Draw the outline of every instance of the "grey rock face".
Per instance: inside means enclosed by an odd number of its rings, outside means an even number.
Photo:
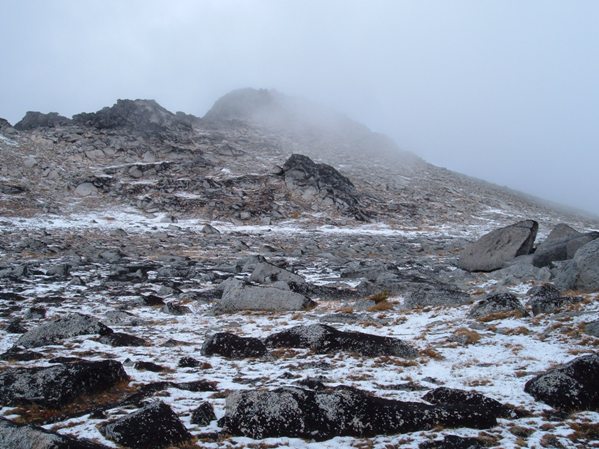
[[[28,111],[22,120],[15,124],[14,128],[20,131],[25,131],[40,128],[46,128],[62,126],[70,124],[71,120],[66,117],[62,116],[55,112],[46,113],[46,114],[36,111]]]
[[[301,285],[305,284],[305,279],[301,276],[284,269],[268,263],[258,263],[249,279],[252,282],[263,284],[273,283],[278,281],[289,282],[293,282],[296,284]]]
[[[0,446],[4,449],[108,449],[107,446],[84,440],[79,440],[53,432],[49,431],[37,426],[17,424],[0,417]]]
[[[153,100],[117,100],[117,103],[111,107],[106,107],[95,113],[84,113],[73,116],[73,122],[79,125],[94,127],[100,129],[110,129],[125,128],[144,133],[158,133],[168,131],[176,131],[183,132],[192,130],[188,120],[172,113],[161,106]]]
[[[586,324],[584,329],[585,333],[599,338],[599,320],[595,320]]]
[[[597,410],[599,406],[599,354],[593,354],[577,358],[560,367],[548,371],[528,381],[525,386],[525,391],[536,399],[554,407],[566,410]]]
[[[268,311],[280,311],[303,310],[311,308],[315,303],[304,295],[287,290],[274,287],[256,286],[247,285],[240,281],[235,280],[234,282],[228,282],[221,298],[216,300],[215,311],[222,313],[233,312],[245,310]]]
[[[489,296],[475,304],[468,313],[469,318],[483,318],[493,316],[494,314],[515,313],[523,317],[528,315],[527,311],[515,295],[508,293],[500,293]]]
[[[0,373],[0,402],[7,405],[35,404],[47,407],[57,408],[66,405],[81,396],[97,393],[108,390],[120,382],[127,381],[128,377],[120,363],[112,360],[98,361],[85,361],[81,360],[42,368],[20,368],[8,369]]]
[[[573,259],[559,266],[555,271],[555,278],[554,282],[560,289],[573,289],[583,291],[591,292],[599,290],[599,240],[594,240],[582,247],[576,252]]]
[[[264,344],[258,338],[248,337],[240,337],[231,333],[224,332],[211,335],[206,340],[202,346],[201,350],[201,354],[205,356],[219,355],[224,357],[233,358],[260,357],[266,354],[267,350]]]
[[[376,397],[355,388],[341,387],[314,391],[298,388],[284,387],[272,391],[258,390],[237,392],[230,395],[226,402],[226,415],[222,421],[225,432],[257,439],[282,436],[314,439],[319,441],[339,436],[371,437],[376,435],[401,433],[429,429],[436,426],[487,428],[495,425],[496,417],[492,412],[480,406],[450,405],[433,406],[420,403],[397,401]]]
[[[57,344],[68,338],[81,335],[107,335],[113,332],[110,328],[105,325],[95,318],[90,316],[79,314],[71,314],[59,318],[50,322],[37,327],[29,331],[20,337],[16,342],[16,346],[22,346],[26,348],[31,348],[53,344]]]
[[[342,175],[334,168],[329,165],[315,163],[309,157],[294,153],[285,163],[282,168],[283,174],[287,187],[307,200],[315,197],[319,197],[339,209],[354,214],[355,218],[364,220],[368,217],[360,209],[359,200],[355,186],[348,178]]]
[[[119,444],[134,449],[160,449],[184,443],[190,440],[192,436],[186,429],[182,423],[169,406],[160,401],[155,401],[136,411],[104,426],[100,430],[106,438]]]
[[[497,229],[483,236],[477,241],[464,249],[459,259],[458,266],[467,271],[492,271],[502,268],[510,261],[519,256],[531,253],[538,229],[538,222],[531,220],[525,220],[503,228]]]
[[[318,353],[328,353],[341,351],[352,352],[371,357],[384,355],[408,358],[413,358],[417,356],[417,350],[411,345],[399,339],[358,332],[348,332],[340,331],[330,326],[321,324],[296,326],[284,331],[270,335],[265,342],[267,346],[276,347],[285,347],[308,348]]]
[[[578,249],[599,237],[599,232],[591,232],[584,234],[578,233],[579,235],[571,237],[567,237],[561,240],[545,242],[538,247],[533,258],[533,264],[538,267],[550,266],[551,262],[565,260],[573,258]]]

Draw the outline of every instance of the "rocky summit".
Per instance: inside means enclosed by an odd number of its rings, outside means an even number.
[[[599,220],[563,207],[434,166],[342,114],[272,90],[240,89],[223,96],[203,117],[169,111],[152,100],[118,100],[114,105],[68,117],[56,112],[29,112],[14,126],[0,118],[0,444],[4,448],[241,448],[252,447],[323,448],[586,448],[595,445],[599,431],[598,353],[599,343]]]

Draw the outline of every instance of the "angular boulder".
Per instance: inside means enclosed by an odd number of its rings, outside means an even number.
[[[566,262],[556,269],[554,282],[560,289],[571,289],[589,292],[599,291],[599,238],[588,243],[577,250],[572,260]]]
[[[80,440],[49,431],[41,427],[30,425],[17,424],[0,417],[0,447],[4,449],[108,449],[107,446],[85,440]]]
[[[260,311],[295,311],[306,310],[314,306],[314,302],[304,295],[273,286],[254,286],[246,284],[241,281],[236,280],[227,284],[221,298],[216,300],[215,311],[222,313],[229,313],[247,310]]]
[[[266,262],[257,264],[249,279],[252,282],[263,284],[268,284],[280,281],[287,282],[287,283],[292,282],[299,285],[303,285],[306,283],[303,277],[289,271]]]
[[[566,260],[573,258],[578,249],[590,242],[599,238],[599,232],[579,233],[577,231],[577,235],[567,234],[567,236],[560,239],[550,238],[546,239],[536,250],[533,257],[533,265],[540,267],[549,266],[552,262]]]
[[[76,313],[64,316],[39,326],[23,334],[17,341],[15,345],[27,348],[31,348],[61,343],[65,339],[81,335],[98,335],[102,336],[111,334],[113,331],[94,317]]]
[[[214,334],[208,337],[201,347],[201,355],[208,356],[219,355],[223,357],[233,358],[261,357],[267,353],[266,347],[262,341],[257,338],[249,337],[240,337],[231,333],[225,332]]]
[[[155,401],[132,413],[118,419],[100,428],[101,433],[108,439],[118,444],[134,449],[160,449],[188,442],[192,437],[178,417],[169,406],[160,401]]]
[[[562,366],[550,370],[533,378],[526,383],[524,390],[536,399],[556,408],[568,411],[577,410],[599,410],[599,354],[595,353],[574,359]]]
[[[551,314],[559,312],[569,305],[583,301],[583,297],[577,296],[560,296],[558,297],[549,298],[537,297],[533,297],[528,304],[531,307],[533,315],[544,314]]]
[[[474,319],[483,318],[490,318],[496,315],[499,318],[505,314],[509,315],[513,314],[522,317],[528,316],[528,313],[525,308],[515,295],[508,293],[501,293],[491,295],[473,305],[468,314],[469,317]]]
[[[90,395],[109,390],[121,382],[125,382],[129,379],[120,362],[111,360],[93,361],[79,360],[46,367],[22,368],[8,369],[0,373],[0,403],[7,405],[27,405],[34,404],[51,408],[58,408],[70,403],[83,395]]]
[[[511,417],[511,409],[498,401],[476,392],[449,388],[445,387],[440,387],[426,393],[423,397],[424,400],[432,404],[441,405],[457,405],[461,404],[465,406],[479,406],[488,410],[498,417]]]
[[[236,435],[259,439],[271,437],[293,437],[314,439],[320,441],[339,436],[369,437],[432,429],[437,426],[456,427],[488,428],[496,425],[496,416],[489,410],[481,406],[429,405],[423,403],[405,402],[381,398],[351,387],[338,387],[315,391],[292,387],[283,387],[272,391],[262,390],[239,391],[228,396],[226,402],[226,413],[222,423],[224,432]]]
[[[477,271],[490,272],[505,267],[507,263],[519,256],[531,254],[538,229],[538,223],[533,220],[524,220],[509,226],[491,231],[483,236],[477,241],[465,248],[462,252],[457,265],[464,270],[473,272]]]
[[[275,347],[307,348],[319,353],[328,353],[341,351],[358,353],[363,356],[371,357],[382,356],[394,356],[406,358],[413,358],[417,356],[418,352],[413,346],[399,339],[352,331],[348,332],[338,330],[330,326],[321,324],[296,326],[284,331],[270,335],[265,341],[267,346]]]
[[[217,419],[212,406],[209,402],[202,402],[197,408],[192,411],[191,420],[191,424],[196,424],[202,426],[206,426],[210,424],[210,422]]]

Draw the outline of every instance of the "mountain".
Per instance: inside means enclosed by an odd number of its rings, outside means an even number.
[[[223,96],[204,117],[168,111],[153,100],[119,100],[112,106],[68,118],[56,113],[29,112],[14,126],[0,118],[0,401],[4,406],[0,424],[0,447],[86,448],[249,447],[356,447],[429,449],[451,447],[592,447],[596,441],[599,403],[599,319],[599,234],[597,221],[512,190],[433,166],[343,115],[271,90],[240,89]]]

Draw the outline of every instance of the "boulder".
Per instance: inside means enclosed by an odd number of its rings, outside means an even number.
[[[202,402],[197,408],[192,411],[191,419],[191,423],[196,424],[202,426],[209,426],[210,422],[217,419],[212,406],[209,402]]]
[[[575,410],[599,410],[599,355],[597,353],[576,358],[560,367],[551,369],[526,382],[524,390],[536,399],[556,408],[568,411]]]
[[[440,387],[426,393],[423,397],[424,400],[432,404],[443,405],[451,405],[480,406],[488,410],[498,417],[511,417],[512,410],[498,401],[476,392],[449,388],[445,387]]]
[[[304,285],[306,283],[303,277],[289,271],[266,262],[262,262],[257,264],[249,279],[252,282],[263,284],[267,284],[280,281],[289,283],[292,282],[298,285]]]
[[[114,360],[94,361],[77,360],[44,367],[22,368],[10,368],[0,373],[0,403],[7,405],[23,405],[34,404],[51,408],[58,408],[70,403],[83,395],[89,395],[107,391],[119,383],[129,379],[121,364]]]
[[[192,437],[178,417],[169,406],[160,401],[154,401],[136,411],[107,424],[100,428],[101,433],[108,439],[118,444],[134,449],[160,449],[188,442]]]
[[[16,342],[16,346],[21,346],[27,348],[31,348],[60,343],[65,339],[81,335],[97,335],[104,336],[112,333],[113,331],[94,317],[76,313],[60,317],[50,322],[39,326],[22,335]]]
[[[532,253],[534,243],[538,229],[538,222],[531,220],[525,220],[509,226],[495,230],[483,236],[477,241],[467,247],[462,252],[458,264],[459,267],[467,271],[485,271],[483,272],[493,271],[505,267],[508,262],[519,256]]]
[[[579,235],[565,237],[559,240],[552,239],[548,239],[540,245],[535,252],[533,258],[533,265],[540,267],[549,266],[552,262],[571,259],[580,248],[599,237],[599,232],[590,232],[585,234],[577,233]]]
[[[4,449],[108,449],[108,447],[103,445],[86,440],[80,440],[53,432],[47,430],[41,427],[14,423],[4,418],[0,418],[0,446]]]
[[[533,297],[528,303],[532,310],[533,315],[537,315],[542,313],[546,314],[557,313],[567,306],[573,304],[583,301],[583,297],[577,296],[560,296],[558,297],[547,298],[541,297]]]
[[[354,388],[342,387],[314,390],[291,387],[283,387],[272,391],[262,390],[249,390],[235,392],[227,397],[225,418],[221,421],[225,433],[259,439],[273,437],[294,437],[312,439],[321,441],[339,436],[352,436],[362,438],[431,429],[438,426],[449,428],[454,427],[488,428],[496,425],[496,416],[489,410],[481,406],[429,405],[422,403],[397,401],[378,397]]]
[[[418,449],[485,449],[489,446],[485,440],[474,437],[464,437],[456,435],[447,435],[442,440],[426,441],[418,445]]]
[[[599,320],[594,320],[596,321],[589,322],[585,324],[584,328],[584,332],[588,334],[589,335],[599,338]]]
[[[562,264],[556,269],[554,282],[560,289],[572,289],[589,292],[599,291],[599,239],[595,239],[577,250],[572,260]]]
[[[128,334],[118,332],[114,332],[107,335],[102,336],[98,338],[98,342],[105,344],[115,347],[142,346],[147,346],[148,342],[142,338]]]
[[[500,293],[491,295],[473,305],[468,314],[469,318],[492,318],[494,315],[500,318],[505,315],[509,315],[514,314],[523,317],[528,316],[528,313],[516,296],[510,293]]]
[[[399,339],[352,331],[347,332],[338,330],[330,326],[321,324],[296,326],[284,331],[270,335],[265,341],[267,346],[275,347],[307,348],[319,353],[329,353],[342,351],[347,352],[353,352],[367,357],[386,356],[394,356],[406,358],[413,358],[417,356],[417,350],[411,345]]]
[[[246,284],[239,280],[235,280],[227,283],[221,298],[215,301],[215,312],[228,313],[246,310],[265,311],[291,311],[306,310],[314,306],[314,302],[304,295],[272,286],[254,286]]]
[[[250,357],[261,357],[267,353],[266,347],[262,341],[257,338],[249,337],[240,337],[231,333],[225,332],[214,334],[208,337],[201,347],[201,355],[208,356],[219,355],[223,357],[240,359]]]

